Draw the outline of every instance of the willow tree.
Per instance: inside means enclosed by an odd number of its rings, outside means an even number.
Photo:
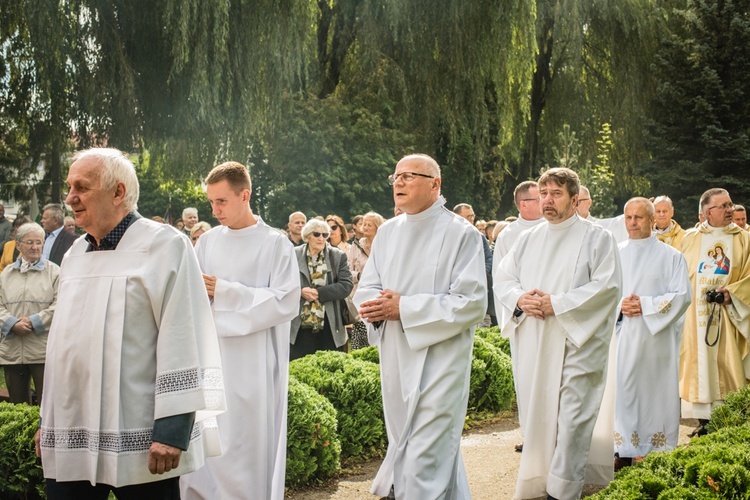
[[[476,194],[483,189],[499,194],[496,172],[502,168],[499,151],[505,148],[512,151],[528,112],[528,95],[534,49],[534,4],[529,0],[501,0],[457,2],[449,0],[410,0],[384,2],[373,0],[333,0],[325,36],[319,33],[318,54],[326,84],[321,90],[339,96],[346,102],[366,107],[381,116],[387,125],[397,127],[414,136],[414,148],[436,156],[444,169],[444,191],[450,202],[469,201],[479,205],[496,203],[497,196]],[[328,19],[324,11],[321,19]]]
[[[43,150],[50,164],[58,162],[73,140],[78,147],[99,143],[131,150],[145,147],[152,150],[152,157],[168,170],[203,172],[219,156],[245,154],[247,136],[265,129],[276,112],[280,94],[300,75],[314,12],[308,0],[168,0],[157,2],[149,0],[19,0],[11,2],[14,15],[0,15],[5,78],[0,81],[4,95],[15,95],[17,112],[9,114],[12,120],[27,124],[29,130],[46,130],[47,135],[29,133],[29,148]]]
[[[553,162],[560,133],[568,123],[581,141],[581,164],[596,164],[598,135],[603,123],[611,123],[612,162],[621,196],[644,189],[647,184],[634,173],[635,167],[646,155],[642,134],[647,104],[656,87],[649,68],[664,26],[661,2],[656,0],[599,1],[573,0],[562,2],[555,0],[537,0],[536,40],[537,52],[530,96],[530,117],[525,130],[521,161],[512,165],[506,178],[506,194],[513,189],[515,182],[537,176],[542,168]]]

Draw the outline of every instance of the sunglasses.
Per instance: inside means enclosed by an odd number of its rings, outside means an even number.
[[[322,236],[322,237],[326,239],[331,235],[328,233],[312,232],[311,234],[315,237],[317,238]]]
[[[330,229],[333,231],[337,230],[340,227],[336,224],[334,224],[330,226]]]

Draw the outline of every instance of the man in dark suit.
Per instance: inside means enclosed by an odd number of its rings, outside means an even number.
[[[77,235],[72,234],[64,229],[64,213],[62,207],[56,204],[48,204],[43,207],[43,212],[41,220],[41,224],[46,233],[46,237],[42,256],[60,266],[64,255],[77,238]]]

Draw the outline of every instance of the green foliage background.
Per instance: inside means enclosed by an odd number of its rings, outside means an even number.
[[[568,164],[579,170],[594,194],[593,213],[614,216],[630,196],[668,194],[678,203],[678,222],[693,225],[696,199],[706,186],[724,185],[740,203],[750,195],[748,156],[748,1],[629,0],[622,2],[534,0],[432,1],[310,0],[208,2],[204,0],[124,1],[16,0],[0,10],[0,195],[29,203],[35,191],[39,202],[60,201],[71,150],[105,144],[150,158],[142,211],[147,215],[163,214],[170,194],[175,205],[198,205],[199,180],[217,163],[231,159],[249,165],[255,182],[252,209],[279,227],[293,209],[312,215],[335,212],[345,218],[372,209],[389,216],[393,205],[385,178],[401,155],[417,151],[433,155],[443,167],[443,190],[450,206],[468,201],[481,218],[500,218],[514,213],[511,193],[517,182],[536,177],[547,165]],[[201,208],[202,219],[211,220],[206,209]]]

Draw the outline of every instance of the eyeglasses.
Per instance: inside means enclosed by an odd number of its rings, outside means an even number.
[[[337,224],[334,224],[329,226],[332,231],[334,231],[340,228],[339,227]]]
[[[402,172],[398,174],[392,174],[388,176],[388,184],[393,185],[400,179],[405,183],[409,183],[413,181],[417,176],[422,177],[433,179],[435,178],[435,176],[414,172]]]
[[[579,198],[579,202],[587,201],[591,201],[591,199],[589,198]]]
[[[30,247],[35,245],[38,246],[43,246],[43,241],[37,240],[29,240],[20,242]]]
[[[317,238],[322,236],[322,237],[326,239],[331,235],[328,233],[312,232],[311,234],[315,237]]]
[[[522,199],[519,201],[525,202],[532,201],[539,202],[540,200],[540,198],[538,197],[536,198],[530,198]]]
[[[731,202],[727,202],[721,205],[711,207],[706,209],[706,213],[707,212],[715,208],[719,208],[725,210],[733,210],[735,205]]]

